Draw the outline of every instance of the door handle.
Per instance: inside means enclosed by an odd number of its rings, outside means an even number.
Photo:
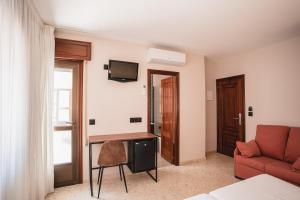
[[[243,114],[239,113],[237,118],[233,118],[234,120],[238,120],[239,121],[239,125],[242,125],[242,115]]]
[[[64,122],[67,124],[71,125],[73,130],[76,129],[76,122]]]

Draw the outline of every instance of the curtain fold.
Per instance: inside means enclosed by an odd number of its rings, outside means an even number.
[[[44,199],[46,194],[53,191],[54,180],[53,176],[52,139],[52,84],[54,65],[54,27],[43,24],[38,16],[34,13],[26,0],[1,0],[0,7],[0,110],[0,199],[6,200],[19,199],[27,200]]]

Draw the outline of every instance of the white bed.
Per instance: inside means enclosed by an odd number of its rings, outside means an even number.
[[[300,200],[300,187],[298,187],[275,177],[265,174],[259,175],[228,186],[223,187],[213,191],[208,194],[202,194],[191,197],[185,200]]]

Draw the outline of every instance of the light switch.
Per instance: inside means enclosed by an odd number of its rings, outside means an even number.
[[[89,119],[89,125],[95,125],[95,119]]]

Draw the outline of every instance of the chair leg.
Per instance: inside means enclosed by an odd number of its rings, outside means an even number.
[[[125,176],[124,172],[123,165],[121,165],[121,168],[123,176],[125,187],[127,194],[128,192],[127,185]]]
[[[121,169],[121,165],[119,165],[120,180],[122,181],[122,175],[121,172],[122,174]]]
[[[97,184],[99,184],[100,176],[100,175],[102,168],[101,167],[99,168],[98,177]]]
[[[99,200],[101,186],[102,182],[103,175],[104,167],[102,167],[100,178],[100,181],[98,191],[98,198]]]

